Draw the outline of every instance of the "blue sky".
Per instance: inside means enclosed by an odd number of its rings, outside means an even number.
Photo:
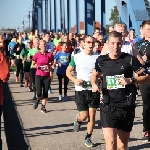
[[[25,23],[25,27],[28,27],[29,25],[28,21],[29,19],[27,17],[29,9],[30,8],[30,12],[32,7],[29,7],[32,5],[32,0],[0,0],[1,1],[0,4],[0,29],[5,28],[16,28],[16,30],[19,26],[20,30],[22,30],[22,26],[23,17],[26,22]],[[108,25],[109,21],[109,18],[111,13],[111,9],[116,5],[114,0],[110,0],[106,0],[106,22]],[[75,24],[75,8],[74,1],[76,0],[70,0],[72,3],[71,13],[72,17],[71,22],[71,26],[74,26]],[[100,5],[98,5],[98,1],[100,0],[96,0],[96,10],[97,8],[96,15],[96,21],[98,17],[99,18],[100,15],[98,11],[100,9]],[[84,19],[84,13],[81,13],[81,21],[83,17]],[[80,1],[82,4],[84,0],[80,0]],[[83,11],[82,7],[81,9],[80,7],[80,11]],[[111,1],[111,3],[109,2]],[[59,15],[58,16],[59,18]]]

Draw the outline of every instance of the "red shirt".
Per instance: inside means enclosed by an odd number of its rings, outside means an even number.
[[[67,52],[72,53],[74,50],[71,45],[67,45]],[[59,45],[56,47],[56,52],[61,51],[61,44],[57,44]]]
[[[100,46],[99,50],[102,51],[103,47],[104,46]]]

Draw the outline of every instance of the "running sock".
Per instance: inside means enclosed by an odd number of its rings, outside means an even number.
[[[44,107],[45,109],[45,105],[42,104],[42,109]]]
[[[87,132],[87,136],[86,134],[85,141],[87,138],[91,138],[91,136],[93,134],[88,134]]]
[[[81,122],[77,120],[77,121],[80,126],[82,122]]]

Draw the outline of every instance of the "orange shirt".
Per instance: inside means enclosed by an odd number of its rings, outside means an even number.
[[[4,48],[4,39],[2,37],[0,40],[0,48]]]
[[[3,93],[2,82],[6,82],[9,78],[9,66],[7,60],[2,52],[0,50],[0,105],[3,105]],[[2,68],[4,69],[1,69]]]

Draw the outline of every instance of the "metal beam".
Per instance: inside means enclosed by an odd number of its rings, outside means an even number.
[[[93,34],[95,30],[95,0],[93,0]]]
[[[93,1],[91,0],[85,0],[85,34],[90,35],[94,34],[93,33]]]
[[[45,0],[45,27],[48,31],[48,0]]]
[[[105,0],[101,0],[101,29],[104,35],[105,33],[106,35],[106,18],[105,5]]]
[[[65,14],[65,8],[66,10],[65,5],[65,0],[63,0],[63,19],[64,29],[63,30],[65,34],[66,32],[66,28],[65,21],[66,23],[65,19],[66,21]]]
[[[44,23],[43,18],[43,4],[41,0],[41,28],[43,31],[43,21]]]
[[[54,29],[56,33],[57,31],[57,18],[56,15],[57,17],[56,13],[58,13],[56,11],[57,7],[56,0],[54,0]]]
[[[50,6],[51,16],[50,20],[51,22],[51,30],[55,31],[55,21],[56,17],[55,19],[54,8],[55,10],[54,5],[54,1],[56,0],[50,0],[51,2],[51,8]]]
[[[60,20],[61,30],[62,33],[63,29],[63,25],[64,27],[63,20],[63,15],[62,11],[63,13],[62,4],[62,0],[60,0]]]
[[[49,0],[49,7],[50,15],[49,22],[50,28],[49,26],[50,30],[52,29],[52,25],[51,21],[52,15],[51,4],[51,0]]]
[[[80,8],[79,1],[80,0],[76,0],[76,31],[79,35],[80,31],[80,11],[79,6]]]
[[[71,32],[71,14],[70,10],[71,4],[70,0],[67,0],[67,26],[68,32]]]

